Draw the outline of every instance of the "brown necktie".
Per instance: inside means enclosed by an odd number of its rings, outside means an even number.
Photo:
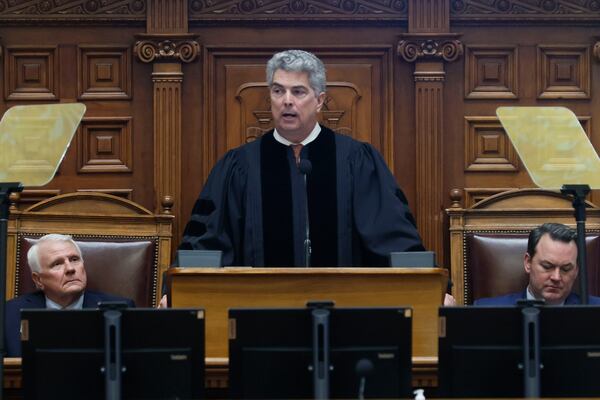
[[[300,159],[300,155],[303,145],[301,144],[292,144],[289,146],[291,146],[294,153],[296,164],[299,165]]]

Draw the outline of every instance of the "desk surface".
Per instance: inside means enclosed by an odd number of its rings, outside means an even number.
[[[236,268],[225,268],[172,268],[168,273],[169,298],[173,307],[204,308],[206,317],[206,356],[210,358],[228,357],[228,312],[229,308],[250,307],[254,308],[271,307],[305,307],[308,301],[333,301],[338,307],[373,307],[410,306],[413,310],[413,343],[412,354],[417,357],[437,357],[438,309],[442,303],[447,283],[448,271],[440,268]]]

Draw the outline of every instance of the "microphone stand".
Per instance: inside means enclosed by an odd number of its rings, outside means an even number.
[[[11,183],[0,183],[0,383],[2,383],[2,387],[0,387],[0,399],[3,399],[4,365],[4,355],[6,350],[4,345],[5,335],[5,310],[6,288],[6,270],[7,250],[8,228],[9,206],[9,197],[12,192],[22,192],[23,186],[19,183],[13,182]]]
[[[298,165],[299,171],[303,174],[305,190],[304,192],[305,196],[305,203],[306,207],[305,218],[305,237],[304,244],[305,266],[307,268],[311,266],[311,253],[312,253],[310,236],[309,213],[308,198],[308,194],[307,177],[310,173],[312,169],[312,163],[307,159],[301,159]]]
[[[577,225],[577,238],[578,260],[579,271],[581,304],[587,305],[589,301],[587,278],[587,262],[585,238],[586,236],[585,226],[586,216],[586,210],[585,199],[590,190],[589,185],[573,184],[571,185],[563,185],[561,189],[561,193],[574,196],[572,202],[574,210],[574,214]]]

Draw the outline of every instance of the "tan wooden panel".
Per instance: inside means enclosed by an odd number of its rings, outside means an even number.
[[[338,307],[381,306],[411,306],[413,310],[413,357],[437,357],[437,320],[438,308],[441,304],[447,281],[447,270],[433,268],[226,268],[218,269],[204,268],[175,268],[168,271],[171,306],[176,307],[203,307],[206,312],[206,357],[228,357],[227,331],[228,325],[227,309],[238,307],[304,307],[309,300],[333,300]]]

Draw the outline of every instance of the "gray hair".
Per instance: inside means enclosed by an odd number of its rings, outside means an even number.
[[[72,244],[76,249],[81,259],[83,259],[81,250],[77,243],[73,240],[72,236],[68,235],[56,234],[47,234],[38,239],[36,243],[28,250],[27,257],[28,263],[32,272],[41,272],[41,267],[39,257],[39,247],[41,243],[48,242],[67,242]]]
[[[311,88],[314,90],[316,96],[326,91],[326,74],[325,67],[322,61],[313,54],[302,50],[287,50],[275,54],[267,63],[266,75],[268,86],[271,87],[273,83],[273,78],[275,71],[279,69],[290,72],[307,72]]]

